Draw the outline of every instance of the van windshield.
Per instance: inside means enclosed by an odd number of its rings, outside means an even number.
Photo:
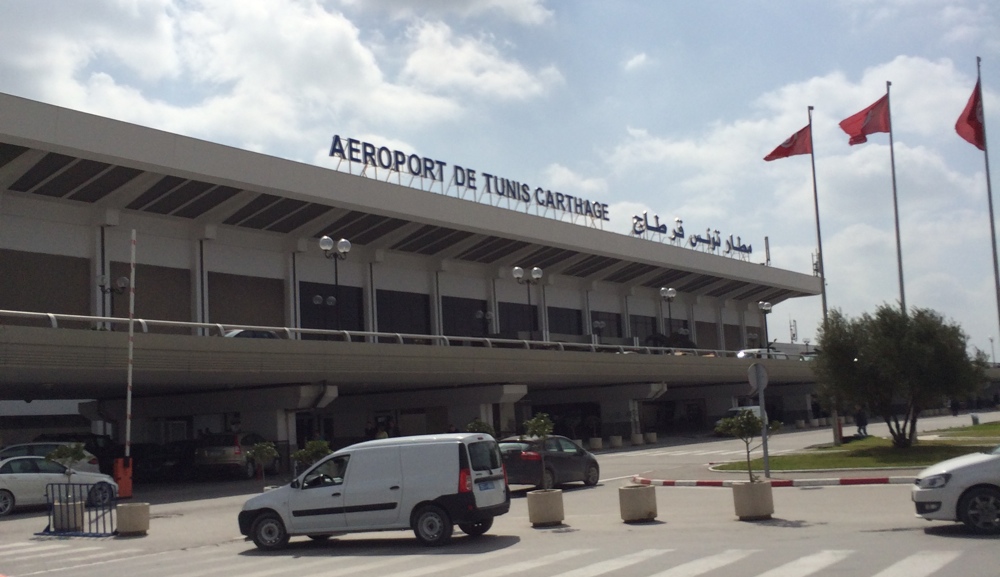
[[[483,471],[501,468],[502,457],[495,441],[482,441],[468,444],[468,448],[472,469],[476,471]]]

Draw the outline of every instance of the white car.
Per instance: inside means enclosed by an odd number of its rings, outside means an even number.
[[[1000,445],[990,451],[971,454],[947,460],[924,469],[916,478],[911,493],[918,516],[928,520],[960,521],[977,533],[1000,534]]]
[[[101,474],[71,470],[69,475],[63,465],[38,456],[10,457],[0,461],[0,516],[9,515],[15,507],[46,504],[46,489],[49,484],[68,483],[92,485],[88,490],[87,501],[89,505],[106,505],[116,498],[118,490],[116,482],[109,476]]]

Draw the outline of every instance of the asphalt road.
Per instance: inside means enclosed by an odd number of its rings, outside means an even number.
[[[25,512],[0,520],[0,574],[10,576],[46,575],[82,577],[114,575],[279,577],[311,575],[484,576],[540,574],[579,577],[602,575],[675,577],[704,575],[708,577],[834,575],[892,577],[953,576],[996,577],[999,538],[974,536],[958,524],[926,522],[914,516],[908,485],[895,485],[774,489],[775,513],[773,520],[749,523],[736,520],[729,488],[656,487],[658,515],[653,523],[623,524],[619,512],[618,489],[635,474],[646,471],[675,473],[689,479],[713,475],[705,464],[742,445],[731,439],[685,439],[683,445],[663,438],[658,445],[600,454],[603,481],[595,488],[564,486],[565,523],[546,529],[533,528],[528,520],[524,486],[514,490],[511,513],[498,518],[490,532],[477,540],[457,532],[450,546],[425,549],[407,531],[349,535],[321,543],[295,538],[287,551],[263,555],[237,533],[236,516],[246,496],[260,491],[260,484],[252,481],[201,483],[170,487],[137,487],[136,499],[152,502],[150,534],[140,538],[56,538],[35,535],[46,525],[44,512]],[[793,431],[773,438],[774,450],[798,448],[831,440],[828,431]],[[970,419],[932,418],[924,425],[934,429]],[[980,420],[998,420],[1000,413],[983,413]]]

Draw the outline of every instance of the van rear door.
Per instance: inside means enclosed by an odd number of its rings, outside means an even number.
[[[502,457],[497,442],[491,437],[484,436],[471,439],[465,443],[468,454],[473,483],[473,492],[478,508],[488,507],[504,503],[507,499],[507,486],[504,474]]]

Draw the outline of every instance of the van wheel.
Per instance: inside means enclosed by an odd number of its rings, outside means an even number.
[[[588,486],[594,486],[598,484],[600,475],[598,466],[593,464],[588,466],[584,480],[584,484]]]
[[[958,507],[958,515],[960,520],[974,532],[982,534],[995,534],[1000,533],[1000,491],[987,487],[978,487],[970,490],[960,499]]]
[[[477,537],[482,535],[488,531],[492,526],[493,522],[493,518],[491,516],[490,518],[472,523],[459,524],[459,527],[463,532],[472,537]]]
[[[287,545],[289,536],[279,516],[276,513],[270,512],[259,515],[252,525],[251,534],[252,538],[256,546],[260,549],[270,551],[281,549]]]
[[[436,505],[426,505],[417,511],[413,518],[412,525],[416,538],[426,545],[442,545],[450,539],[453,529],[452,523],[446,512]]]

